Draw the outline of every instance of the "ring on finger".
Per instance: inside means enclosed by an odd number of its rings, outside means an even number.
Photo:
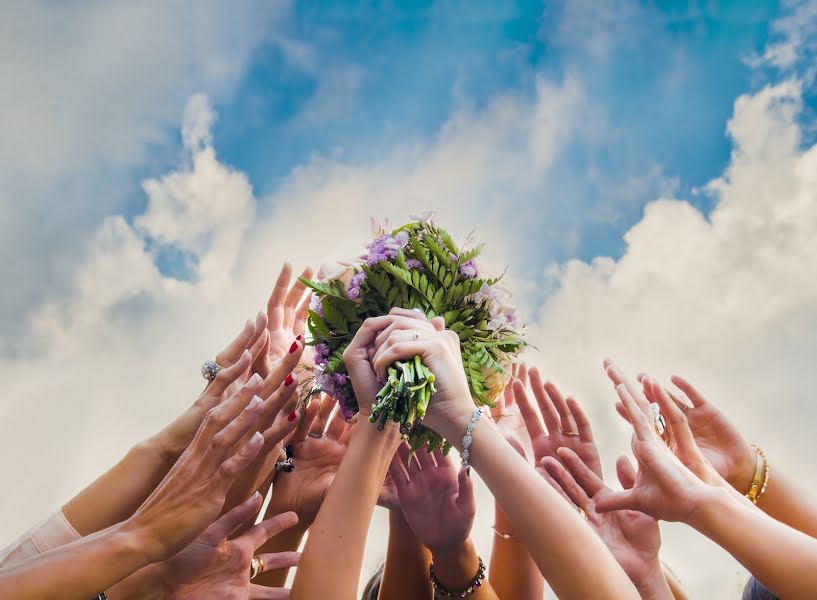
[[[578,437],[580,434],[578,432],[574,431],[562,430],[561,433],[566,436],[571,437]]]
[[[213,360],[208,360],[203,363],[201,370],[201,374],[208,382],[212,382],[216,377],[218,373],[223,367]]]
[[[263,562],[259,556],[255,555],[252,558],[250,568],[250,580],[254,579],[258,575],[263,572],[264,568]]]

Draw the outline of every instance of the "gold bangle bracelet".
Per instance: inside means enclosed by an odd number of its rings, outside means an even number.
[[[755,505],[765,492],[768,486],[770,475],[770,467],[765,454],[761,448],[753,444],[752,447],[756,453],[756,467],[754,476],[748,492],[745,496]]]

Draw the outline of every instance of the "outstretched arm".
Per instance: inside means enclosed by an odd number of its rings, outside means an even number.
[[[428,575],[428,571],[431,560],[431,554],[419,540],[399,509],[389,511],[389,535],[386,559],[378,597],[383,600],[413,600],[432,597],[432,591]]]

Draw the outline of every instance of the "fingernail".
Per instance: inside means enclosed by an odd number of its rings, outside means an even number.
[[[245,324],[245,327],[243,328],[247,329],[251,327],[254,327],[254,324],[252,320],[250,319],[248,319]]]
[[[471,467],[470,466],[466,468],[466,476],[470,478]]]
[[[288,421],[291,422],[296,419],[297,415],[296,411],[293,410],[288,416]]]
[[[295,353],[298,349],[299,346],[297,341],[294,341],[289,350],[289,352],[290,354]]]
[[[251,358],[251,353],[247,348],[242,354],[242,359],[249,358]]]
[[[247,387],[252,387],[258,385],[262,380],[261,376],[257,373],[255,373],[249,380],[247,383]]]
[[[262,401],[260,397],[256,395],[255,394],[246,407],[245,410],[252,410],[259,406],[260,405]]]
[[[302,339],[302,335],[299,334],[296,338],[297,341],[301,341]]]
[[[262,498],[262,494],[261,496],[260,492],[256,491],[252,496],[250,500],[254,503],[258,501],[258,500]]]
[[[252,437],[250,441],[255,444],[256,444],[260,442],[264,440],[263,436],[260,432],[256,431],[254,435]]]
[[[291,373],[287,375],[287,376],[284,383],[285,387],[287,387],[291,385],[294,381],[294,377],[293,377],[292,373]]]

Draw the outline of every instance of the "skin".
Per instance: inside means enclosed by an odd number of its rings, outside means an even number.
[[[399,506],[394,510],[389,510],[389,537],[385,564],[378,597],[383,600],[413,600],[432,597],[432,587],[428,576],[429,568],[432,560],[431,553],[420,541],[403,515]]]
[[[506,538],[498,534],[494,536],[489,569],[489,580],[499,598],[541,598],[544,591],[544,581],[536,565],[499,503],[495,501],[495,531],[510,536]],[[528,460],[533,454],[530,437],[516,400],[512,381],[506,387],[504,393],[498,400],[491,413],[498,430],[509,444],[522,456]],[[517,380],[524,385],[527,380],[527,367],[523,364],[513,366],[513,380]]]
[[[400,439],[396,424],[388,424],[384,431],[378,431],[375,425],[368,422],[372,404],[380,387],[370,359],[375,337],[393,323],[394,317],[387,316],[366,320],[345,351],[344,358],[360,409],[360,414],[344,457],[310,532],[292,588],[292,598],[355,598],[362,562],[366,535],[374,508],[381,491],[386,473]]]
[[[730,420],[696,388],[683,377],[675,375],[670,379],[680,392],[670,391],[642,374],[640,378],[644,394],[650,402],[656,402],[659,393],[666,393],[678,407],[683,409],[696,443],[704,456],[721,477],[729,483],[738,493],[745,494],[748,490],[753,478],[757,458],[754,450]],[[806,493],[776,465],[766,491],[758,501],[757,506],[771,517],[813,537],[817,537],[817,511]]]
[[[261,494],[256,494],[244,503],[225,514],[192,543],[167,561],[146,567],[107,591],[110,597],[120,599],[141,599],[197,600],[218,599],[233,600],[284,599],[289,597],[288,590],[282,588],[272,589],[252,583],[248,577],[253,556],[257,553],[266,569],[296,566],[299,556],[298,552],[266,553],[257,551],[258,547],[269,538],[294,525],[298,521],[294,513],[285,513],[252,526],[262,502]],[[229,539],[239,527],[248,523],[252,525],[248,531],[240,536]]]
[[[473,431],[472,463],[505,511],[540,570],[560,598],[638,598],[637,591],[605,546],[586,524],[508,443],[489,419],[480,418]],[[376,373],[382,378],[388,366],[396,360],[406,360],[418,354],[436,376],[437,391],[431,401],[424,423],[452,442],[461,452],[463,434],[474,410],[463,368],[458,336],[450,331],[430,331],[408,324],[408,331],[395,330],[378,347],[373,358]],[[560,544],[553,541],[570,539],[572,544]]]
[[[656,435],[647,398],[632,382],[626,380],[615,388],[634,431],[632,443],[633,452],[638,462],[638,469],[632,488],[621,491],[604,490],[597,496],[596,510],[601,513],[619,510],[637,510],[658,519],[684,522],[708,537],[729,552],[778,597],[790,599],[811,598],[817,585],[817,540],[768,516],[737,493],[725,481],[720,485],[705,481],[694,472]],[[674,443],[688,462],[694,465],[705,464],[706,460],[697,445],[684,413],[668,395],[659,394],[658,399],[661,410],[671,429]],[[716,473],[710,465],[711,473]]]
[[[263,404],[246,384],[226,402],[208,411],[192,443],[156,489],[131,517],[123,522],[2,571],[0,575],[0,596],[24,599],[75,598],[90,598],[148,565],[167,560],[186,547],[214,522],[221,511],[228,491],[240,471],[248,466],[263,446],[263,436],[252,428]]]
[[[391,478],[395,485],[402,510],[406,520],[422,544],[431,552],[436,576],[445,588],[453,592],[463,592],[472,583],[479,568],[479,558],[470,537],[476,509],[469,469],[457,469],[450,458],[446,458],[438,450],[430,454],[421,449],[410,460],[408,446],[404,443],[399,448],[390,468]],[[497,598],[489,582],[483,580],[483,585],[468,596],[475,599]]]

